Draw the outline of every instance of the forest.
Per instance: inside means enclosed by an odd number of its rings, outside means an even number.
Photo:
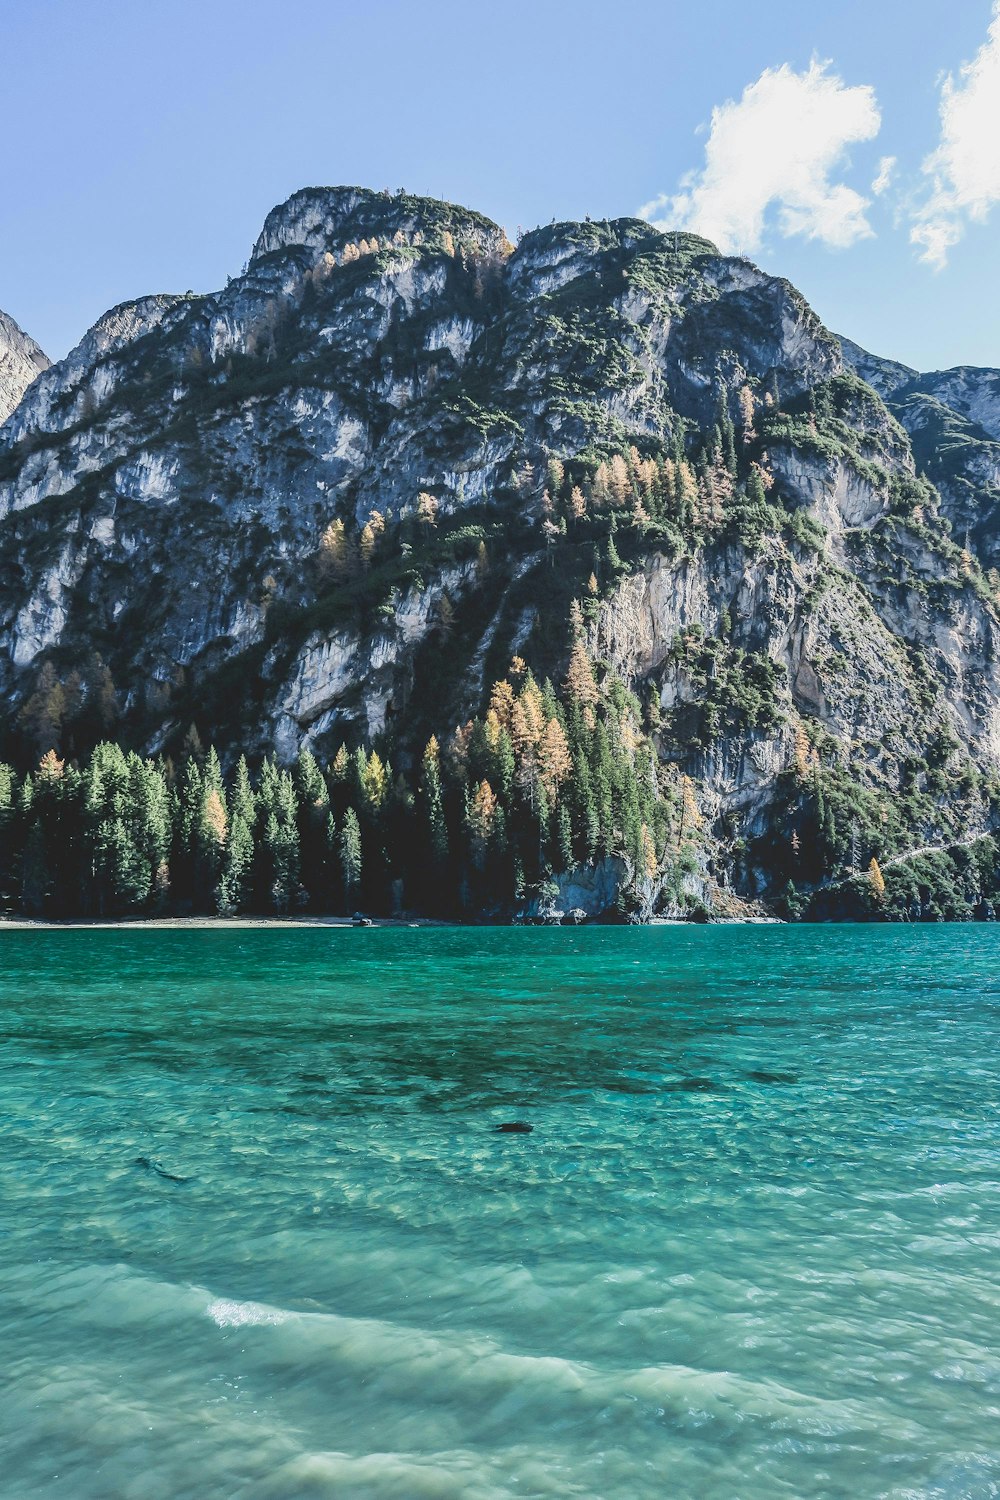
[[[419,910],[423,915],[509,915],[533,893],[543,897],[551,872],[615,854],[625,857],[633,873],[653,879],[669,843],[680,849],[701,823],[690,783],[659,771],[637,701],[611,675],[599,684],[582,638],[582,613],[574,613],[575,640],[563,684],[539,683],[518,657],[506,677],[492,685],[487,713],[427,742],[417,764],[395,767],[376,749],[341,747],[325,767],[306,749],[289,769],[266,757],[253,776],[242,755],[225,775],[218,754],[190,733],[180,760],[147,758],[110,742],[100,742],[82,764],[66,762],[51,748],[22,780],[9,765],[0,765],[0,905],[42,917],[328,912]]]

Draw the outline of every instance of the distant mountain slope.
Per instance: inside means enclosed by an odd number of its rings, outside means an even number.
[[[968,367],[925,373],[874,356],[847,340],[841,340],[846,362],[863,378],[877,388],[910,437],[917,466],[937,487],[943,516],[949,521],[954,535],[990,569],[1000,565],[1000,369]]]

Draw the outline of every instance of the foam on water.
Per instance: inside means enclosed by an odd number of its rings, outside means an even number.
[[[998,1304],[998,934],[987,928],[920,930],[665,930],[6,934],[2,975],[0,1318],[4,1334],[0,1434],[0,1492],[25,1500],[298,1500],[302,1497],[618,1497],[977,1500],[1000,1495]],[[503,1119],[531,1121],[532,1135],[497,1135]],[[152,1160],[183,1184],[141,1168]]]
[[[210,1301],[206,1310],[209,1317],[219,1328],[237,1328],[249,1326],[275,1325],[286,1321],[291,1315],[284,1311],[249,1302],[242,1302],[231,1299],[217,1298]]]

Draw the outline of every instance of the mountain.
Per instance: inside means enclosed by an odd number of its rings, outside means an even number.
[[[441,746],[446,817],[473,842],[448,868],[466,906],[511,910],[525,889],[560,906],[736,910],[757,899],[788,915],[868,911],[885,899],[901,914],[982,912],[993,889],[1000,725],[1000,373],[965,369],[924,376],[835,337],[791,285],[691,234],[664,234],[639,220],[551,224],[511,245],[498,225],[467,209],[409,195],[339,188],[303,190],[270,212],[246,269],[215,294],[154,295],[109,311],[65,359],[38,374],[0,430],[0,687],[4,754],[25,769],[46,749],[72,760],[103,737],[179,764],[193,745],[215,743],[226,768],[243,752],[287,766],[305,750],[324,766],[344,741],[392,765],[400,809],[419,805],[430,735]],[[499,803],[486,820],[510,867],[509,891],[487,891],[490,840],[477,842],[474,800],[484,783]],[[510,705],[522,714],[563,731],[572,770],[546,777],[543,753]],[[605,744],[616,767],[604,814],[585,803],[600,755],[586,735]],[[404,904],[418,905],[412,859],[403,881],[390,842],[379,853],[385,889],[402,879]],[[502,733],[514,759],[487,776]]]
[[[4,423],[19,403],[28,387],[38,374],[49,368],[50,362],[39,347],[7,314],[0,310],[0,424]]]

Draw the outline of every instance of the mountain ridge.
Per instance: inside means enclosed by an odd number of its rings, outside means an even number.
[[[720,894],[820,907],[873,859],[992,834],[999,755],[1000,375],[966,368],[923,375],[834,336],[791,284],[686,233],[664,234],[639,219],[544,225],[512,246],[499,227],[470,210],[408,195],[339,188],[303,190],[269,213],[245,271],[217,293],[151,296],[110,310],[64,360],[39,374],[0,429],[0,686],[5,754],[21,766],[49,748],[72,760],[109,733],[146,754],[182,757],[193,727],[232,764],[237,756],[333,759],[341,741],[376,752],[416,782],[426,739],[481,719],[496,683],[527,691],[507,670],[515,656],[539,684],[556,683],[542,714],[576,734],[559,686],[578,643],[596,676],[595,718],[650,749],[655,798],[638,824],[601,833],[601,858],[622,859],[617,886],[638,890],[640,825],[655,842],[643,909]],[[574,827],[536,872],[579,888],[596,850]],[[502,816],[527,816],[512,782]]]

